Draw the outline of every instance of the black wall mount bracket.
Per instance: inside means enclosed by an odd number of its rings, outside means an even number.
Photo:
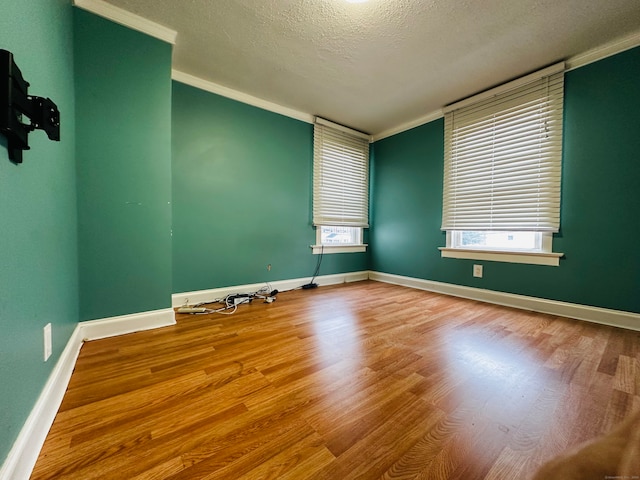
[[[15,63],[12,53],[0,48],[0,131],[7,139],[7,144],[10,160],[17,164],[22,163],[22,155],[24,150],[30,149],[28,142],[28,134],[36,129],[44,130],[50,140],[60,141],[60,114],[56,105],[51,99],[28,95],[29,83],[25,81],[20,70]]]

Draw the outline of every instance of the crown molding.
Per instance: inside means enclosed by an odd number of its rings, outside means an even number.
[[[430,122],[443,117],[443,109],[439,109],[429,113],[414,120],[402,124],[374,135],[372,137],[373,142],[395,135]]]
[[[292,118],[308,123],[313,124],[315,117],[310,114],[296,110],[238,91],[180,71],[173,68],[172,73],[172,80],[182,83],[247,104]]]
[[[578,55],[568,58],[565,63],[566,63],[567,70],[572,70],[617,54],[635,47],[640,46],[640,30],[632,34],[615,40]]]
[[[578,55],[576,55],[565,60],[565,71],[573,70],[636,47],[640,46],[640,30],[630,35],[615,40]],[[372,136],[374,142],[403,132],[435,120],[443,116],[443,110],[440,109],[414,120],[376,134]]]
[[[151,21],[101,0],[73,0],[73,5],[137,31],[144,33],[173,45],[176,43],[177,32],[166,27]],[[263,109],[308,123],[313,124],[315,119],[313,115],[274,103],[194,76],[174,69],[172,73],[172,79],[179,82]],[[633,48],[640,46],[640,30],[630,35],[615,40],[578,55],[569,58],[565,60],[567,72]],[[413,120],[370,136],[373,142],[395,135],[443,117],[443,109],[438,109]]]
[[[449,104],[443,108],[443,113],[446,114],[452,111],[476,104],[476,103],[487,100],[515,89],[519,88],[546,77],[566,71],[566,66],[565,62],[560,62],[550,66],[527,75],[522,76],[514,80],[502,84],[466,98],[462,100]]]
[[[173,30],[125,10],[107,3],[102,0],[73,0],[73,5],[124,26],[148,35],[173,45],[176,43],[177,32]]]

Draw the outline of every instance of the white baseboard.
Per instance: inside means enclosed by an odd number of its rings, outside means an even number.
[[[86,321],[80,323],[83,340],[94,340],[104,338],[173,325],[176,323],[174,310],[170,308],[158,310],[131,314],[101,319]]]
[[[383,282],[470,299],[511,307],[555,315],[638,331],[640,331],[640,314],[629,312],[590,306],[494,291],[403,276],[371,271],[369,275],[369,279]]]
[[[88,340],[93,340],[176,324],[173,308],[159,310],[88,321],[78,323],[44,387],[35,405],[20,432],[0,471],[0,480],[28,480],[34,467],[41,449],[61,404],[83,343]]]
[[[177,307],[188,304],[191,305],[223,298],[229,294],[242,293],[254,293],[267,284],[265,283],[248,284],[197,291],[178,293],[172,295],[172,303],[173,307]],[[357,281],[366,280],[369,278],[369,271],[361,271],[338,274],[326,275],[315,277],[314,282],[320,286],[324,286]],[[311,281],[311,277],[285,280],[273,281],[268,282],[272,289],[276,289],[280,291],[284,291],[297,288]]]
[[[75,365],[81,346],[85,340],[93,340],[176,324],[174,312],[171,308],[78,323],[10,452],[0,470],[0,480],[28,480],[62,400]],[[322,286],[358,281],[367,279],[506,306],[556,315],[633,330],[640,331],[640,314],[506,293],[371,271],[362,271],[316,277],[314,281]],[[250,293],[258,290],[266,284],[261,283],[174,294],[172,298],[173,306],[211,301],[233,293]],[[272,288],[283,291],[299,287],[311,281],[311,277],[269,282]]]
[[[77,325],[43,389],[35,405],[22,428],[0,471],[0,480],[28,480],[34,467],[43,444],[56,415],[63,398],[83,342],[80,325]]]

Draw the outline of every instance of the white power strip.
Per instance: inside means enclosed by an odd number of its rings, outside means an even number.
[[[179,313],[202,313],[206,312],[207,309],[203,307],[181,307],[176,311]]]

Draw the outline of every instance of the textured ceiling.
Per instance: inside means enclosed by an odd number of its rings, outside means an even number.
[[[378,134],[416,120],[448,104],[493,86],[640,31],[640,0],[374,0],[354,4],[340,0],[105,0],[111,4],[177,31],[178,35],[173,55],[173,69],[302,112],[323,117],[371,134]]]

